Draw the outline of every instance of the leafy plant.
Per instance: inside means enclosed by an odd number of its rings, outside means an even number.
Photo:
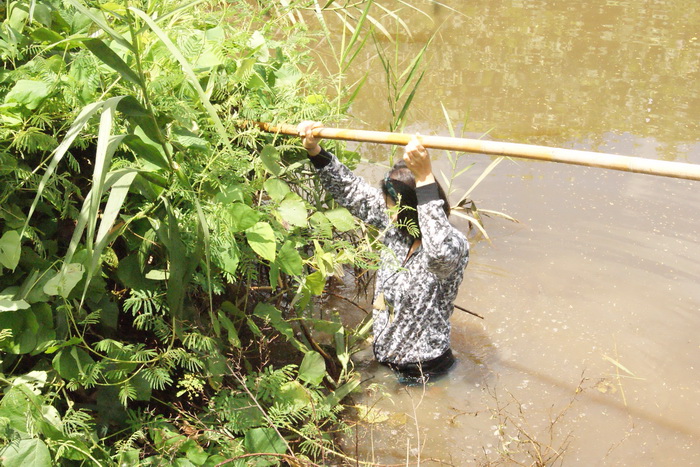
[[[241,125],[241,120],[297,119],[300,115],[331,119],[338,115],[322,95],[307,100],[296,91],[319,77],[304,75],[299,68],[309,60],[304,49],[305,37],[293,28],[231,14],[246,11],[259,20],[265,12],[248,4],[94,3],[20,0],[8,5],[0,39],[0,52],[6,68],[0,87],[2,97],[0,224],[0,287],[1,371],[6,373],[0,417],[5,463],[25,461],[31,453],[37,466],[83,461],[101,465],[137,461],[147,465],[184,459],[196,465],[213,465],[224,460],[222,454],[253,455],[284,444],[285,456],[323,457],[333,444],[324,431],[338,421],[339,402],[359,384],[348,355],[367,329],[356,332],[313,316],[313,301],[323,292],[326,279],[359,262],[371,266],[372,253],[348,239],[357,224],[346,210],[327,204],[310,178],[300,149]],[[266,414],[263,422],[233,434],[210,429],[211,420],[226,395],[242,392]],[[295,363],[278,370],[266,365],[279,340],[296,349]],[[178,420],[203,420],[210,435],[194,438]],[[314,340],[316,330],[330,331],[337,345],[329,350]],[[40,374],[42,383],[28,386],[24,379]],[[314,400],[314,412],[293,402]],[[341,150],[338,155],[347,160],[356,156]],[[270,439],[271,430],[283,435]]]

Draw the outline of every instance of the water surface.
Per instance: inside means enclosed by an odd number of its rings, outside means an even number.
[[[368,360],[361,364],[372,382],[384,383],[384,391],[368,391],[359,402],[376,408],[377,422],[358,431],[358,455],[364,460],[382,463],[420,462],[426,464],[469,465],[511,457],[530,464],[539,456],[551,461],[562,452],[563,465],[650,466],[700,465],[700,340],[697,336],[700,328],[700,183],[550,163],[515,160],[503,162],[472,194],[477,206],[507,213],[520,223],[495,218],[485,221],[491,242],[475,236],[470,263],[456,303],[486,317],[483,321],[456,310],[453,320],[453,346],[460,363],[449,376],[425,388],[401,388],[390,373]],[[401,58],[408,61],[433,33],[438,35],[429,50],[427,72],[408,119],[407,132],[448,135],[443,106],[459,133],[492,139],[591,150],[658,159],[700,163],[700,3],[671,0],[541,1],[533,0],[470,1],[444,0],[455,12],[430,2],[411,2],[431,16],[402,9],[413,35],[401,34]],[[384,74],[376,60],[358,68],[371,69],[368,82],[352,110],[359,128],[388,129]],[[459,163],[476,165],[456,181],[454,202],[490,162],[491,157],[470,154]],[[365,146],[362,154],[379,161],[386,160],[387,147]],[[382,177],[384,169],[368,164],[360,170],[374,184]],[[434,151],[436,171],[450,172],[446,154]]]

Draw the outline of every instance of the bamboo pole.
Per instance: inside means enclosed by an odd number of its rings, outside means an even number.
[[[427,148],[496,155],[593,167],[691,180],[700,181],[700,164],[667,161],[578,150],[514,143],[461,138],[421,135],[419,138],[423,146]],[[411,134],[331,128],[314,129],[314,136],[328,139],[400,145],[406,145],[415,136]],[[297,126],[287,124],[274,125],[260,122],[257,126],[267,132],[298,136]]]

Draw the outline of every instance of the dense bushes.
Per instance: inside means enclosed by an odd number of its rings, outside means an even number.
[[[87,464],[214,465],[232,458],[239,464],[272,464],[293,458],[322,459],[332,452],[331,426],[341,429],[339,401],[359,384],[348,357],[367,329],[348,330],[335,318],[320,320],[312,309],[327,280],[347,265],[372,266],[372,253],[355,247],[355,222],[346,210],[326,203],[298,147],[241,123],[250,120],[335,119],[344,111],[341,94],[332,102],[321,94],[299,90],[322,87],[321,77],[309,73],[304,29],[281,21],[245,1],[177,5],[169,2],[84,4],[79,0],[19,0],[7,3],[0,35],[0,54],[5,65],[0,82],[0,265],[0,339],[3,394],[0,403],[0,435],[4,465],[83,465]],[[269,360],[278,341],[296,351],[275,368]],[[320,332],[332,335],[331,345],[320,346],[312,337]],[[337,152],[350,163],[356,156],[339,148]]]

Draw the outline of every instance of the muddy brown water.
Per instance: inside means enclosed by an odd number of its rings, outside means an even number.
[[[367,462],[473,465],[489,461],[530,465],[539,458],[570,466],[655,466],[700,465],[700,235],[700,183],[550,163],[515,160],[502,162],[471,195],[478,207],[507,213],[520,223],[492,217],[485,222],[492,242],[473,236],[471,259],[456,303],[486,317],[483,321],[456,310],[453,319],[453,348],[460,362],[448,376],[425,387],[401,387],[390,372],[372,362],[371,355],[359,355],[358,364],[370,380],[357,404],[374,407],[362,427],[347,440],[347,451]],[[437,35],[427,54],[427,71],[408,118],[405,131],[449,135],[442,105],[460,133],[492,139],[581,149],[700,164],[700,3],[674,0],[549,1],[545,0],[445,1],[441,3],[410,2],[426,15],[403,6],[401,13],[413,35],[401,34],[400,58],[408,61],[433,33]],[[355,68],[371,70],[365,87],[352,110],[357,128],[386,130],[388,126],[384,74],[376,58]],[[493,159],[482,154],[463,157],[458,165],[476,164],[455,182],[454,202]],[[362,146],[359,151],[372,160],[386,162],[388,147]],[[384,168],[366,163],[358,170],[373,184],[381,178]],[[432,152],[436,171],[450,171],[445,152]]]

